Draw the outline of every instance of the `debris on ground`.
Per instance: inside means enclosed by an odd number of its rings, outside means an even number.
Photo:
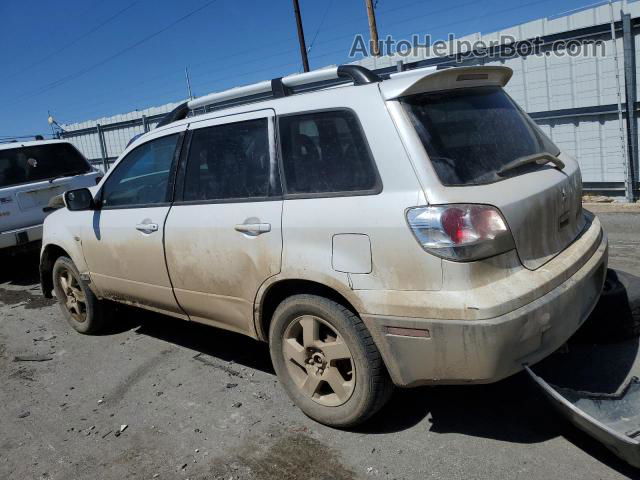
[[[202,353],[198,353],[192,358],[207,365],[212,367],[223,371],[231,376],[243,378],[242,373],[229,367],[225,365],[221,365],[219,360],[213,357],[206,355]],[[230,366],[234,362],[228,362]]]
[[[238,408],[242,406],[242,403],[240,402],[236,402],[232,404],[233,409],[234,408]]]
[[[52,340],[56,338],[56,336],[52,334],[46,336],[34,338],[33,341],[34,342],[48,341]]]
[[[582,197],[583,202],[588,203],[613,203],[614,199],[610,197],[602,195],[583,195],[583,199]]]
[[[18,418],[25,418],[29,416],[30,416],[30,412],[29,411],[25,411],[21,413],[18,416]]]
[[[49,361],[53,359],[53,358],[48,356],[42,355],[16,355],[18,356],[14,356],[13,362],[40,362]]]

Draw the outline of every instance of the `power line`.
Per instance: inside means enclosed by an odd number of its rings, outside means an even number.
[[[74,73],[61,78],[42,87],[37,91],[21,95],[15,101],[19,101],[27,97],[39,95],[66,83],[81,76],[86,74],[134,49],[161,34],[208,7],[218,0],[210,0],[204,4],[175,20],[166,26],[122,49],[115,53],[92,65],[84,68]],[[16,104],[15,102],[8,105]]]
[[[54,29],[44,32],[40,32],[40,34],[31,38],[26,38],[22,45],[32,46],[41,44],[44,40],[49,38],[56,34],[59,31]],[[86,6],[86,8],[79,11],[73,10],[73,14],[69,15],[65,11],[65,20],[83,18],[85,15],[93,10],[103,2],[101,0],[97,0]],[[25,56],[21,53],[15,52],[13,56],[7,58],[3,63],[10,64],[16,59]]]
[[[333,1],[334,0],[330,0],[328,3],[322,18],[314,36],[307,49],[307,53],[311,53],[310,52],[313,47],[314,43],[318,36],[321,30],[328,13],[332,5]]]
[[[202,88],[206,86],[216,85],[233,78],[246,76],[254,72],[258,72],[265,71],[282,66],[288,66],[292,64],[284,63],[240,73],[241,75],[236,74],[221,77],[208,75],[211,72],[219,73],[223,67],[219,65],[213,68],[191,74],[192,80],[199,80],[194,82],[192,86]],[[297,50],[293,48],[284,51],[247,60],[243,60],[224,65],[224,69],[236,65],[244,65],[257,62],[265,59],[284,55]],[[176,86],[169,89],[164,88],[153,95],[147,95],[141,98],[135,95],[128,96],[133,100],[139,101],[143,98],[157,98],[157,96],[171,92],[177,92],[182,90]],[[317,42],[317,45],[331,43],[346,38],[353,38],[353,33],[346,34],[331,38],[321,42]],[[471,0],[455,7],[450,7],[433,11],[429,14],[440,13],[476,3],[475,0]],[[338,53],[344,52],[344,48],[323,53],[315,54],[311,55],[311,58],[317,59],[329,56]],[[89,105],[93,107],[104,104],[111,103],[108,99]],[[413,5],[413,3],[401,7],[397,7],[392,10],[394,10]],[[203,62],[195,65],[205,65],[213,62]],[[82,106],[87,106],[86,102],[81,102]],[[272,45],[264,45],[263,48],[268,48]],[[239,55],[224,57],[227,58],[236,57]],[[65,104],[65,108],[71,106],[70,104]],[[470,18],[463,21],[470,21],[474,18]],[[162,74],[154,78],[163,77]],[[209,77],[213,81],[206,81]],[[437,28],[441,25],[437,25],[432,28]],[[84,116],[88,113],[85,109]],[[177,85],[177,82],[170,82]],[[143,81],[143,83],[148,83],[148,81]],[[276,44],[282,42],[273,42]]]
[[[219,73],[220,69],[225,67],[219,67],[192,75],[192,78],[203,79],[193,85],[200,87],[219,84],[226,80],[238,77],[250,75],[250,74],[277,68],[281,66],[288,66],[292,64],[278,64],[259,69],[254,69],[240,75],[236,74],[222,77],[217,76],[213,77],[205,74],[211,71]],[[496,10],[480,16],[493,15],[498,15],[502,13],[550,1],[551,0],[537,0],[509,8]],[[422,17],[460,8],[478,2],[472,1],[468,1],[454,7],[443,8],[433,11],[426,15],[414,16],[411,19],[421,18]],[[479,17],[477,15],[457,21],[425,27],[425,29],[435,29],[458,24],[463,24]],[[291,48],[290,50],[256,58],[241,62],[235,62],[232,64],[244,64],[251,63],[262,60],[266,58],[280,56],[296,50]],[[347,35],[343,35],[315,43],[318,45],[332,42],[347,37],[353,37],[353,32]],[[315,59],[329,56],[340,52],[344,52],[344,49],[331,51],[310,56]],[[181,88],[176,87],[158,92],[156,95],[166,92],[180,92]],[[383,11],[398,10],[410,6],[419,2],[413,2],[406,5]],[[391,25],[405,23],[408,19],[400,19],[386,24]],[[264,44],[256,49],[266,48],[270,48],[281,41],[270,44]],[[91,105],[94,106],[105,103],[110,103],[110,101],[104,101]],[[205,65],[213,62],[203,62],[195,65]],[[140,97],[132,96],[136,101],[140,101]],[[213,81],[209,82],[205,78],[210,77]],[[146,96],[146,98],[158,98],[155,96]],[[166,75],[159,75],[155,78],[162,77],[166,77]],[[236,54],[228,57],[229,58],[239,56]],[[148,83],[148,79],[140,83]],[[168,83],[163,82],[165,86]],[[219,61],[219,58],[214,61]],[[87,104],[83,103],[84,107]]]
[[[10,75],[4,78],[5,81],[15,77],[43,63],[53,57],[66,50],[80,41],[94,33],[101,28],[110,23],[131,8],[137,4],[141,0],[135,0],[127,6],[105,20],[99,24],[73,40],[67,43],[57,50],[35,62],[29,65],[21,70]]]

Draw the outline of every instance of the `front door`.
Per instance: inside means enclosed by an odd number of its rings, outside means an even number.
[[[98,195],[100,208],[93,212],[93,222],[84,233],[82,240],[83,250],[92,280],[103,296],[119,301],[184,316],[173,295],[164,256],[163,237],[163,228],[171,203],[173,191],[173,175],[185,129],[184,125],[172,130],[168,136],[165,131],[127,153],[108,175]]]
[[[265,280],[279,272],[282,247],[281,223],[282,205],[274,143],[273,110],[264,110],[259,112],[190,123],[188,154],[183,174],[178,177],[176,200],[168,216],[165,229],[166,259],[176,298],[191,319],[244,333],[252,333],[253,303],[258,289]]]

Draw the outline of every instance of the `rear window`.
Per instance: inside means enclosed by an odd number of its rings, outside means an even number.
[[[5,187],[50,179],[59,176],[82,174],[90,172],[91,167],[78,150],[68,143],[57,143],[0,150],[0,187]]]
[[[544,152],[559,155],[559,150],[527,115],[521,111],[509,96],[499,87],[481,87],[415,95],[404,98],[402,102],[412,121],[429,156],[440,181],[446,186],[486,184],[505,179],[496,173],[505,165],[519,158]],[[532,169],[549,168],[534,164],[508,172],[511,177]]]

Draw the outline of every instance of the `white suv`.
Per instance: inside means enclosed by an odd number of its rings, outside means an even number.
[[[19,246],[39,241],[42,237],[42,224],[46,215],[45,209],[52,198],[68,190],[91,186],[95,186],[101,177],[91,166],[79,151],[70,142],[59,140],[37,140],[28,142],[13,142],[0,145],[0,249]]]
[[[175,109],[153,130],[130,144],[93,193],[85,189],[65,193],[65,208],[53,213],[45,222],[41,267],[44,294],[56,294],[66,318],[78,332],[95,332],[107,318],[100,299],[110,299],[269,341],[274,368],[288,394],[306,414],[326,424],[344,427],[364,421],[385,403],[393,386],[495,382],[543,359],[563,344],[579,327],[599,299],[607,266],[607,241],[598,219],[581,209],[581,175],[576,161],[556,147],[502,89],[513,73],[507,67],[477,67],[407,71],[384,80],[360,66],[341,66],[242,87],[192,100]]]

